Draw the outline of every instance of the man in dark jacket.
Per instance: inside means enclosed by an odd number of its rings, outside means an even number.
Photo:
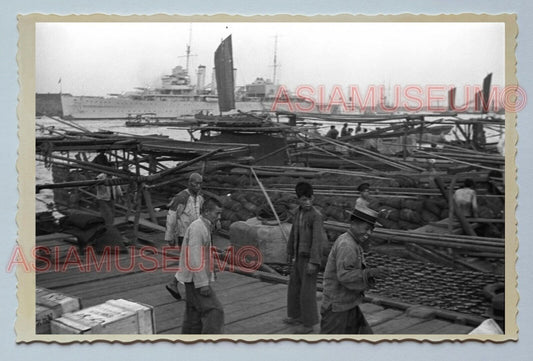
[[[359,307],[363,299],[365,291],[374,285],[375,279],[383,277],[387,274],[387,270],[381,267],[375,268],[366,268],[363,252],[369,246],[369,237],[375,225],[377,213],[367,208],[357,209],[351,210],[350,229],[336,240],[330,252],[324,273],[323,290],[323,301],[321,307],[321,334],[369,334],[373,333]]]
[[[337,138],[339,134],[338,129],[337,131],[334,125],[331,125],[330,129],[325,136],[333,139],[337,139]]]
[[[294,333],[313,333],[313,326],[318,323],[318,315],[316,295],[317,274],[319,270],[322,248],[324,241],[323,218],[321,214],[313,205],[313,188],[309,183],[301,182],[296,185],[295,191],[300,205],[294,219],[287,246],[288,262],[292,267],[289,281],[287,301],[287,309],[288,317],[284,321],[289,324],[300,325]]]

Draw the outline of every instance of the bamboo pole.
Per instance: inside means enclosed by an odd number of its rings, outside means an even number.
[[[280,228],[282,234],[285,241],[288,242],[288,236],[287,236],[275,209],[273,205],[271,200],[257,175],[254,170],[253,167],[249,167],[250,170],[255,179],[259,185],[273,213]]]
[[[375,160],[377,160],[396,168],[404,170],[409,170],[424,171],[425,169],[408,164],[404,162],[396,162],[391,160],[387,157],[375,152],[370,151],[364,148],[349,144],[344,142],[338,141],[333,140],[319,135],[313,135],[313,139],[314,138],[321,140],[327,143],[343,146],[356,152],[367,156]]]
[[[431,155],[433,157],[435,157],[448,160],[457,163],[463,164],[474,167],[488,170],[501,171],[501,169],[499,168],[495,168],[484,166],[478,164],[467,162],[437,154],[433,153],[429,153],[424,151],[419,150],[415,150],[416,153],[419,153]]]
[[[303,143],[326,154],[333,156],[333,157],[347,162],[355,165],[361,167],[371,170],[375,170],[374,169],[370,167],[360,163],[347,159],[331,152],[327,151],[327,150],[320,147],[314,145],[302,139],[301,139]]]
[[[101,180],[96,179],[94,180],[74,181],[58,183],[40,184],[36,184],[36,191],[37,193],[44,189],[74,188],[81,187],[86,187],[100,185],[112,186],[117,185],[123,185],[128,184],[136,180],[135,179],[129,178],[109,178]]]
[[[71,162],[84,167],[101,172],[113,175],[120,177],[129,177],[132,175],[129,173],[118,170],[115,168],[102,165],[90,162],[74,159],[76,158],[65,157],[51,154],[49,157],[54,159],[63,160],[67,162]]]
[[[65,120],[55,117],[54,118],[53,116],[49,118],[65,125],[72,127],[85,133],[91,133],[91,131],[77,124],[74,124]]]

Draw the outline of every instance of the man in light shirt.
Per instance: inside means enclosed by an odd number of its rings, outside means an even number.
[[[186,304],[182,330],[182,334],[223,334],[224,314],[222,305],[218,299],[211,285],[215,278],[212,251],[212,233],[221,216],[222,206],[218,200],[212,198],[207,200],[203,206],[200,218],[192,222],[185,232],[180,257],[179,270],[176,275],[179,282],[185,284],[186,294]]]
[[[465,217],[472,217],[477,218],[478,214],[478,208],[476,191],[474,189],[474,181],[469,178],[464,181],[464,187],[456,190],[454,194],[454,201],[458,208]]]

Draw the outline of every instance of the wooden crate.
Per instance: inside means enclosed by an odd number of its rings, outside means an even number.
[[[50,327],[51,320],[55,319],[66,313],[77,311],[81,309],[81,300],[77,297],[69,296],[52,290],[36,287],[36,334],[47,334],[51,332],[51,325]]]
[[[65,314],[61,317],[51,321],[51,334],[151,334],[155,333],[155,321],[153,307],[148,305],[121,299],[109,300],[102,304],[87,308],[76,312]]]

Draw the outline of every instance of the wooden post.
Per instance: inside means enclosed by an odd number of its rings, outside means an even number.
[[[149,163],[149,170],[150,174],[153,174],[157,172],[157,170],[156,161],[153,155],[150,155],[148,159]]]
[[[136,205],[134,220],[133,237],[133,242],[137,244],[138,236],[138,231],[140,218],[142,203],[142,192],[144,185],[143,183],[137,183],[137,190],[136,194],[135,207]]]
[[[151,193],[145,188],[143,188],[143,192],[145,203],[148,209],[148,211],[150,218],[153,223],[158,224],[157,219],[155,215],[153,206],[152,202]]]
[[[136,206],[135,212],[134,223],[133,235],[134,239],[133,238],[134,243],[137,243],[138,237],[138,229],[141,210],[142,204],[142,191],[145,183],[138,182],[136,188],[137,193],[136,194],[135,204]],[[136,168],[137,180],[140,175],[140,171],[137,151],[134,151],[134,161]]]
[[[457,175],[453,175],[449,188],[448,199],[449,209],[448,216],[449,214],[448,221],[448,229],[451,234],[453,229],[454,209],[454,205],[453,192],[457,178]]]
[[[408,124],[406,123],[404,127],[403,144],[403,149],[402,151],[403,155],[403,159],[405,162],[407,155],[407,144]],[[379,138],[376,138],[376,145],[377,143],[377,139]]]
[[[424,123],[425,119],[422,115],[421,120],[421,121],[419,137],[418,149],[421,149],[422,147],[423,136],[424,130]]]

